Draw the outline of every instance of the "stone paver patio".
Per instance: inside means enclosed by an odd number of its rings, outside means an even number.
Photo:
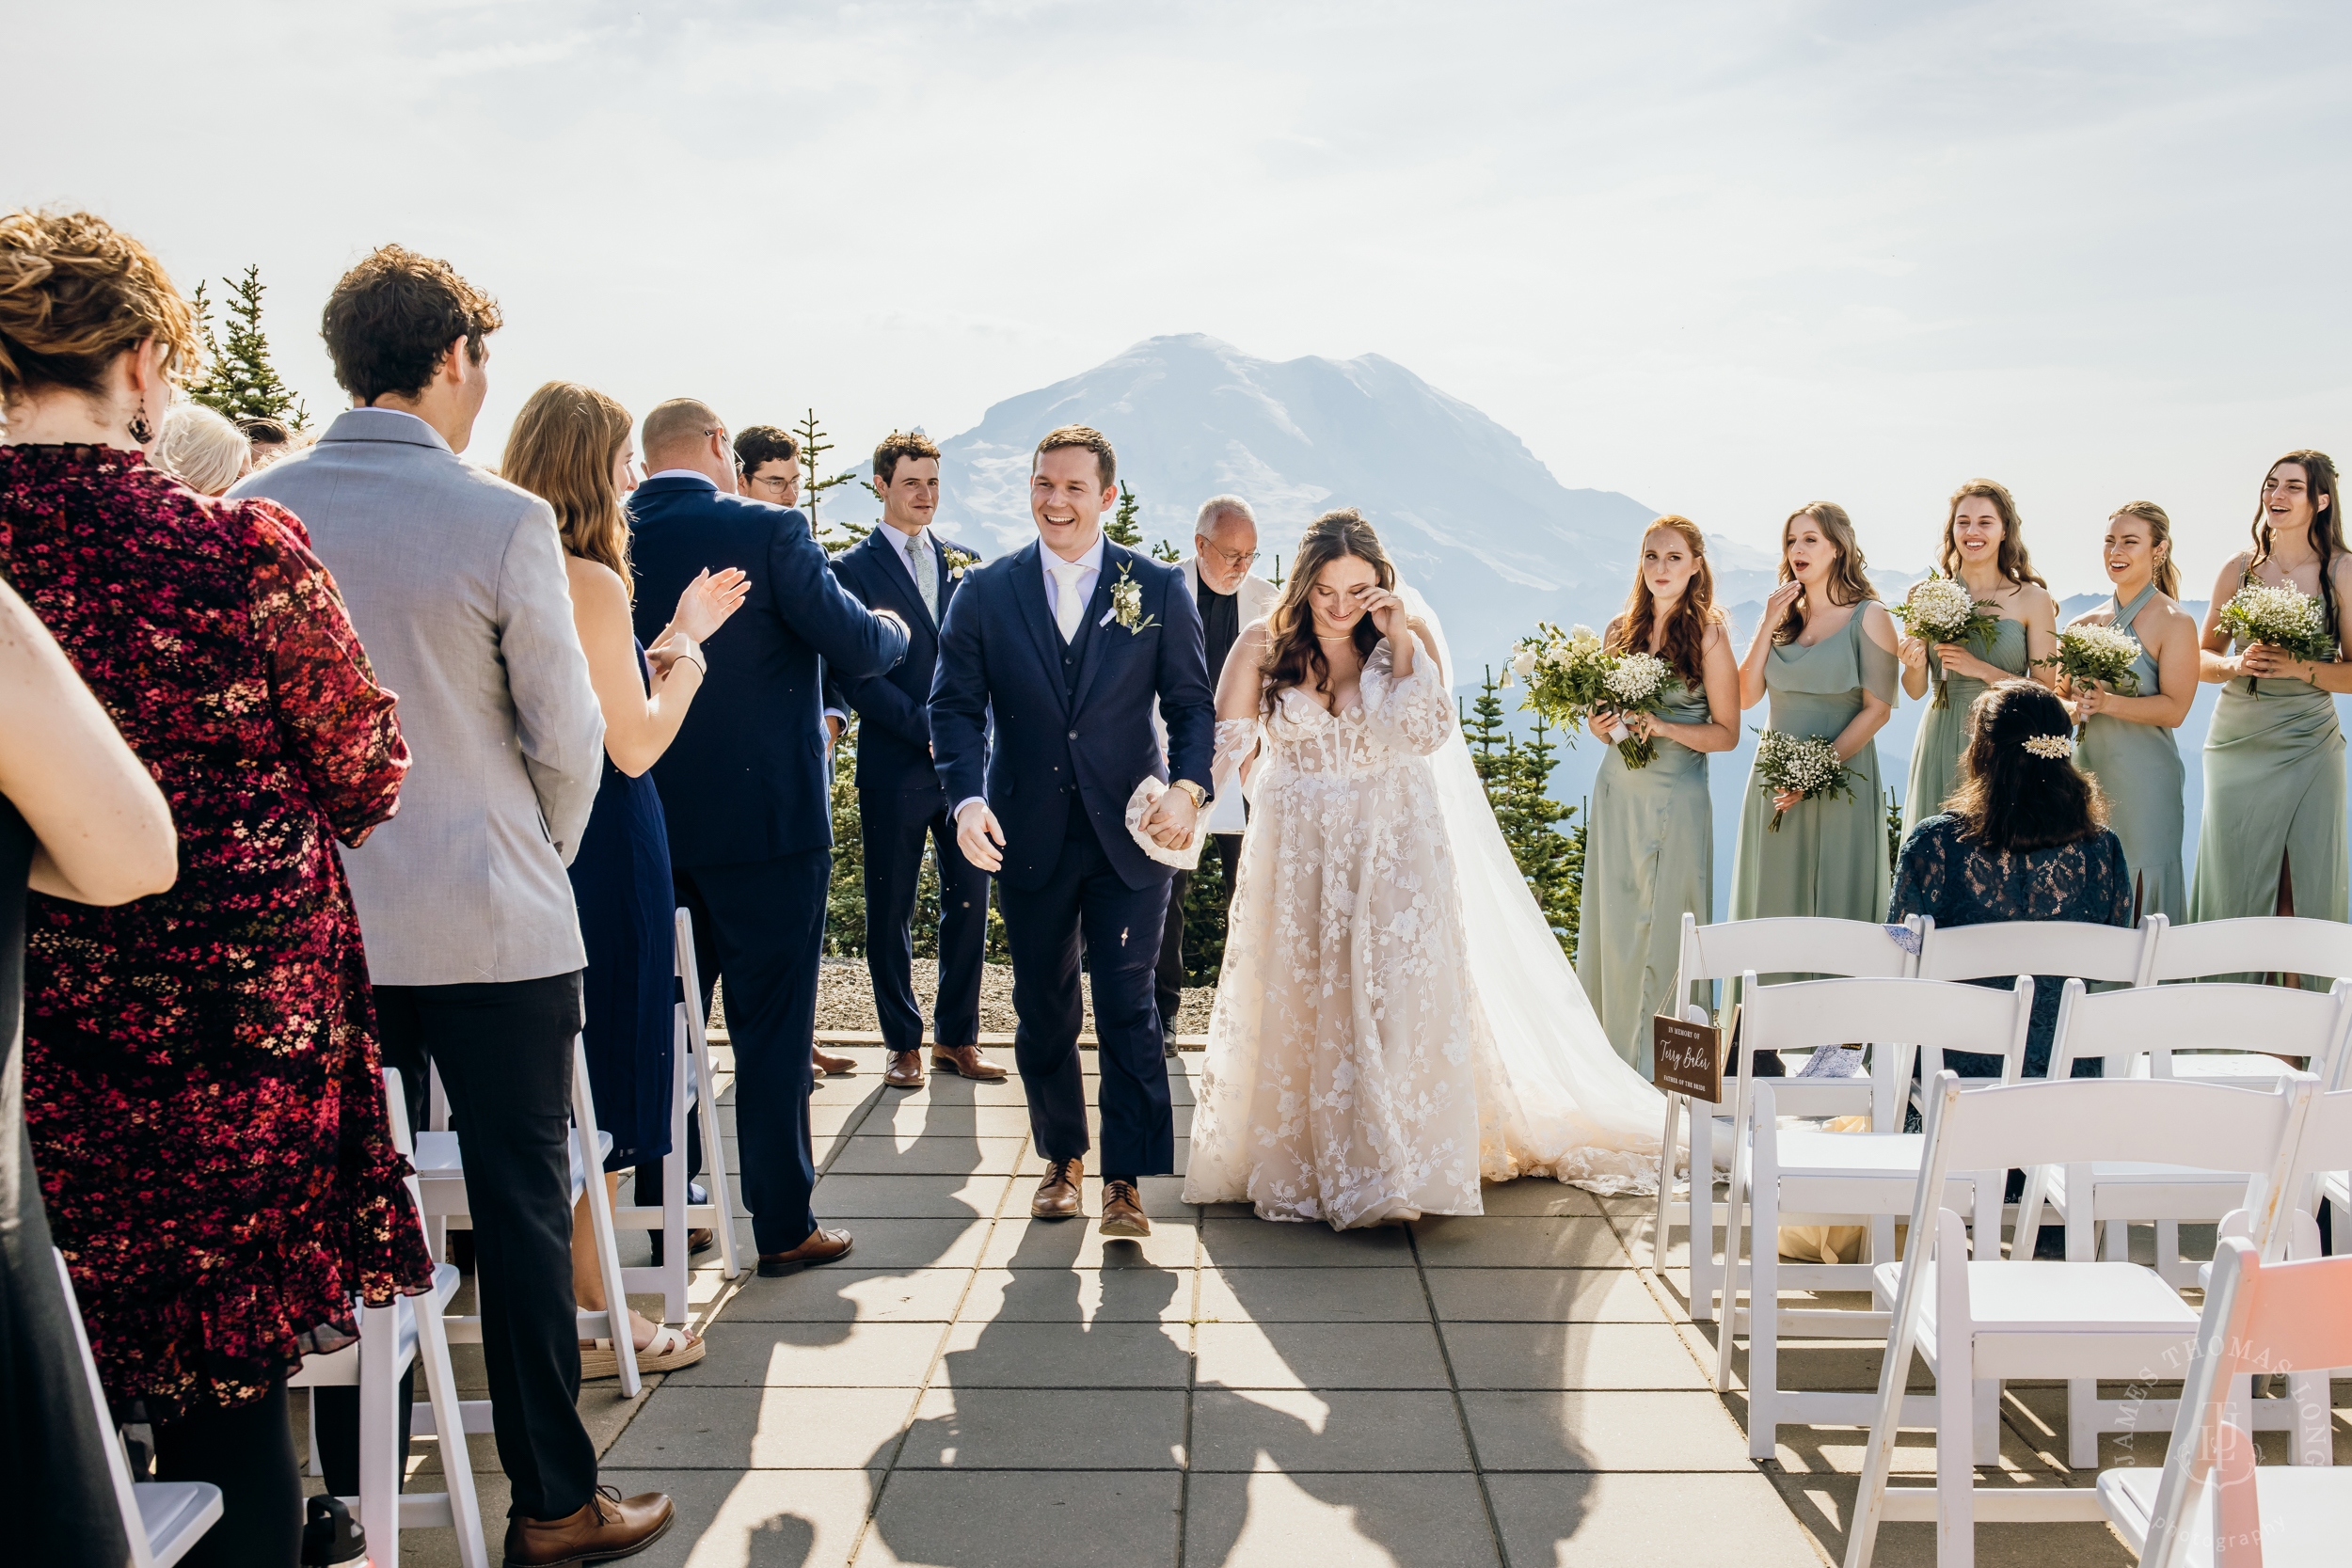
[[[1839,1560],[1866,1433],[1788,1429],[1774,1463],[1746,1458],[1741,1396],[1712,1392],[1713,1332],[1682,1310],[1678,1229],[1667,1276],[1648,1272],[1646,1200],[1606,1200],[1542,1180],[1486,1189],[1486,1215],[1346,1234],[1181,1203],[1176,1178],[1145,1183],[1155,1232],[1147,1243],[1106,1242],[1087,1223],[1035,1224],[1025,1214],[1035,1175],[1020,1086],[937,1077],[914,1093],[885,1090],[870,1047],[856,1076],[824,1081],[814,1094],[821,1220],[856,1233],[850,1259],[782,1279],[722,1280],[707,1254],[694,1294],[709,1356],[625,1402],[609,1381],[582,1392],[610,1484],[675,1495],[680,1524],[638,1562],[695,1568],[1160,1564],[1172,1568],[1608,1563],[1807,1568]],[[2089,1484],[2064,1470],[2058,1388],[2006,1391],[2003,1477],[2023,1485]],[[2130,1563],[2103,1525],[1980,1527],[1979,1561],[2049,1568]],[[1792,1386],[1873,1386],[1877,1347],[1835,1341],[1783,1350]],[[1893,1568],[1932,1560],[1931,1527],[1900,1524],[1883,1531],[1878,1561]],[[472,1441],[495,1562],[506,1496],[488,1438]],[[405,1535],[404,1564],[454,1563],[448,1531]],[[1182,1161],[1197,1053],[1171,1065]],[[1905,1468],[1932,1468],[1922,1433],[1905,1441]],[[439,1487],[427,1441],[416,1485]]]

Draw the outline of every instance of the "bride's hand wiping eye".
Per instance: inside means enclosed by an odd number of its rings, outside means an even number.
[[[1407,630],[1408,611],[1403,600],[1393,593],[1375,585],[1367,584],[1354,591],[1364,612],[1372,618],[1380,633],[1393,644]]]

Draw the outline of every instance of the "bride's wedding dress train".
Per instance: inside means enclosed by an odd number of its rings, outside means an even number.
[[[1481,1213],[1480,1181],[1542,1174],[1612,1195],[1653,1190],[1662,1108],[1656,1093],[1616,1056],[1503,845],[1462,743],[1438,661],[1422,657],[1400,682],[1385,641],[1365,663],[1359,705],[1334,715],[1302,689],[1285,689],[1265,720],[1219,723],[1219,768],[1261,746],[1248,792],[1252,801],[1192,1132],[1184,1197],[1190,1202],[1248,1201],[1266,1219],[1323,1220],[1339,1228],[1424,1213]]]

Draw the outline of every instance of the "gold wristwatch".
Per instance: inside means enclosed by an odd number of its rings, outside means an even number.
[[[1205,803],[1206,792],[1202,786],[1196,783],[1187,779],[1179,779],[1171,782],[1169,788],[1184,792],[1191,800],[1197,810]]]

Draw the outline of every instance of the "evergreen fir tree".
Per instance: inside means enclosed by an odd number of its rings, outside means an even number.
[[[1187,889],[1184,909],[1184,920],[1183,957],[1187,987],[1214,987],[1218,981],[1228,933],[1228,895],[1222,857],[1213,845],[1206,845]]]
[[[258,418],[281,419],[297,430],[308,427],[307,407],[276,373],[261,322],[264,286],[260,280],[258,265],[248,265],[242,280],[222,279],[229,287],[227,341],[224,346],[215,337],[205,284],[199,282],[192,302],[206,355],[206,367],[200,378],[189,381],[186,389],[190,398],[234,420]]]
[[[1548,789],[1558,761],[1548,722],[1538,714],[1530,741],[1521,745],[1507,730],[1499,687],[1490,666],[1485,669],[1480,693],[1462,716],[1461,727],[1476,770],[1508,848],[1551,929],[1572,960],[1575,956],[1582,878],[1584,827],[1564,828],[1579,812],[1549,798]]]
[[[1284,579],[1281,568],[1281,558],[1279,554],[1274,557],[1274,563],[1272,573],[1269,578],[1270,584],[1279,590],[1282,586]]]
[[[837,957],[862,956],[866,951],[866,919],[859,819],[859,793],[854,781],[859,721],[853,712],[834,750],[832,764],[832,825],[834,843],[828,889],[824,953]]]
[[[1883,794],[1891,866],[1899,862],[1902,844],[1902,827],[1903,804],[1891,786]]]
[[[809,516],[813,535],[831,550],[862,541],[871,531],[869,527],[844,520],[838,524],[839,537],[828,538],[818,515],[823,493],[856,477],[847,472],[826,478],[820,477],[820,455],[834,449],[811,408],[793,433],[800,443],[803,475],[801,505]]]
[[[1174,564],[1182,561],[1183,557],[1175,546],[1168,540],[1163,539],[1154,546],[1150,553],[1153,559],[1166,563]]]
[[[1141,547],[1142,536],[1136,519],[1140,504],[1124,481],[1119,483],[1120,499],[1113,520],[1104,526],[1103,532],[1112,542],[1130,548]]]

